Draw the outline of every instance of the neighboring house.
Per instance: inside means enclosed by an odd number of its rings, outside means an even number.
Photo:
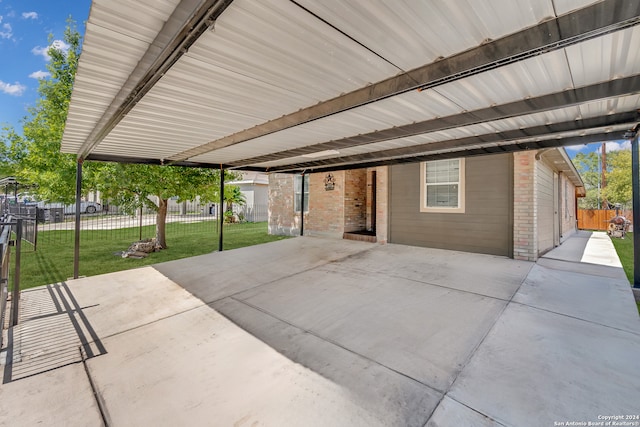
[[[267,174],[262,172],[251,172],[241,171],[242,178],[238,180],[229,182],[228,185],[235,185],[239,187],[241,192],[245,197],[245,205],[238,206],[234,205],[234,213],[242,216],[244,220],[251,222],[262,222],[267,221],[268,217],[269,189],[269,179]]]
[[[585,195],[582,180],[562,147],[483,156],[330,172],[305,175],[305,199],[304,234],[403,244],[506,256],[518,259],[533,260],[559,244],[576,231],[576,198]],[[269,209],[269,232],[274,234],[299,235],[300,228],[301,175],[272,174],[270,178]]]

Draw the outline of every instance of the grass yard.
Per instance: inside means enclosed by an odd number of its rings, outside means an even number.
[[[627,233],[625,239],[621,239],[613,238],[611,239],[622,264],[626,275],[630,283],[633,283],[633,266],[634,262],[633,257],[633,233]],[[640,302],[637,302],[639,313],[640,311]]]
[[[90,276],[124,270],[177,259],[209,253],[218,249],[218,235],[214,226],[210,221],[201,223],[179,224],[167,224],[167,239],[168,249],[150,254],[144,259],[125,259],[114,254],[126,250],[139,236],[139,228],[129,229],[130,233],[113,233],[113,230],[90,230],[81,232],[80,259],[80,276]],[[63,281],[73,276],[73,262],[74,256],[73,231],[46,231],[39,234],[37,251],[32,251],[29,244],[23,243],[21,266],[21,285],[22,289]],[[287,237],[268,235],[266,223],[225,224],[224,233],[224,249],[226,250],[281,240]],[[154,226],[143,227],[143,237],[152,236],[155,230]]]

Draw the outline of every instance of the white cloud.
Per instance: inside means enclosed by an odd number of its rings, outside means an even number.
[[[631,142],[628,140],[625,141],[614,142],[616,141],[608,142],[606,142],[606,151],[610,151],[631,150]]]
[[[21,96],[27,88],[25,87],[27,86],[22,85],[17,82],[15,84],[11,84],[0,81],[0,91],[13,96]]]
[[[0,39],[10,39],[13,37],[13,33],[11,25],[8,23],[4,23],[6,24],[2,24],[2,30],[0,30]]]
[[[37,19],[38,17],[38,13],[33,11],[29,12],[24,12],[22,13],[22,17],[25,19]]]
[[[581,145],[566,146],[565,148],[566,150],[578,152],[588,147],[584,144],[579,144]]]
[[[29,75],[30,78],[39,79],[43,79],[48,77],[51,75],[50,73],[46,71],[39,70],[34,72]]]
[[[44,57],[47,62],[51,59],[48,53],[49,49],[53,47],[60,50],[66,54],[70,46],[62,40],[55,40],[48,46],[44,47],[38,46],[34,47],[31,51],[34,55],[40,55]]]

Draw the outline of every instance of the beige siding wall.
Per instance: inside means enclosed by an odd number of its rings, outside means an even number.
[[[564,174],[560,174],[560,189],[561,193],[560,200],[560,212],[561,234],[561,241],[565,240],[576,232],[577,228],[575,187],[571,181]]]
[[[537,187],[537,216],[538,224],[537,228],[538,242],[538,255],[542,254],[554,247],[554,187],[553,170],[541,160],[536,161]]]
[[[420,163],[400,165],[390,166],[390,186],[389,203],[390,211],[389,242],[403,244],[508,256],[512,256],[513,240],[513,223],[512,219],[513,207],[513,157],[509,154],[467,158],[465,163],[466,183],[466,194],[465,213],[454,213],[448,214],[420,212]]]

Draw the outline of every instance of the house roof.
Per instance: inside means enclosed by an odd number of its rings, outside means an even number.
[[[87,159],[234,168],[267,171],[318,171],[545,148],[627,138],[639,119],[640,92],[640,2],[633,0],[461,0],[442,2],[363,0],[338,1],[288,0],[132,0],[128,1],[93,0],[61,149]]]
[[[584,183],[580,175],[575,166],[567,154],[564,148],[560,147],[561,148],[552,148],[540,150],[535,157],[539,158],[544,157],[552,166],[555,171],[563,173],[567,178],[576,187],[576,195],[583,198],[586,194]]]
[[[267,185],[268,187],[269,182],[268,175],[264,173],[260,172],[250,171],[242,171],[240,179],[229,182],[228,184],[233,185],[247,184],[252,185]]]

